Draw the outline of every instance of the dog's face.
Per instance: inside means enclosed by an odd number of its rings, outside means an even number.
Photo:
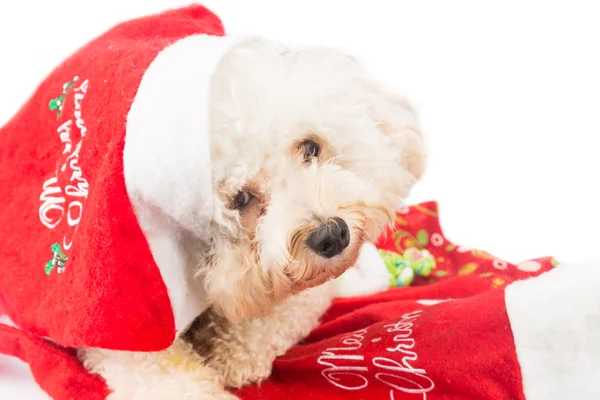
[[[383,91],[381,87],[370,79],[355,60],[331,50],[308,49],[289,53],[270,43],[256,41],[244,44],[230,52],[221,63],[213,79],[211,110],[212,167],[215,205],[212,240],[200,263],[199,275],[207,295],[215,310],[231,320],[267,313],[274,305],[285,297],[339,276],[356,261],[361,245],[367,240],[375,240],[386,225],[392,223],[395,209],[422,173],[424,160],[424,144],[411,108],[405,100]]]

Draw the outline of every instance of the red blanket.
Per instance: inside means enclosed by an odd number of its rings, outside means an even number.
[[[323,319],[323,323],[301,344],[276,361],[272,378],[261,386],[244,389],[238,394],[244,399],[357,399],[500,399],[515,400],[524,398],[521,373],[505,303],[505,286],[513,281],[538,275],[553,268],[556,263],[552,258],[542,258],[515,265],[482,251],[458,247],[447,239],[440,228],[436,203],[424,203],[399,212],[396,227],[379,241],[378,247],[401,253],[410,246],[427,249],[436,259],[437,266],[429,278],[417,277],[413,284],[419,287],[397,288],[367,297],[337,300]]]

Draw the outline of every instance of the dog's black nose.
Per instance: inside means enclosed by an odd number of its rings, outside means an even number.
[[[348,226],[344,220],[336,217],[312,232],[307,239],[307,243],[310,249],[320,256],[327,258],[331,258],[339,254],[349,245],[350,239],[350,232]]]

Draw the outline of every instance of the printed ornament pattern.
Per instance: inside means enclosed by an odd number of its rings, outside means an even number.
[[[61,118],[63,109],[67,94],[71,88],[75,83],[79,79],[76,76],[72,81],[68,82],[63,85],[63,91],[61,95],[49,101],[48,108],[52,111],[57,111],[57,120]]]
[[[65,264],[68,260],[68,258],[62,251],[61,247],[59,243],[56,243],[51,246],[52,255],[52,259],[46,263],[45,270],[46,275],[49,275],[56,266],[57,268],[57,273],[62,273],[65,269]]]
[[[393,278],[399,274],[390,264],[395,260],[413,259],[415,254],[421,253],[422,263],[426,263],[419,272],[418,266],[412,266],[414,273],[410,279],[398,282],[391,286],[422,286],[450,279],[454,277],[473,274],[477,276],[488,280],[493,287],[500,287],[516,280],[523,279],[538,275],[555,267],[559,263],[552,257],[545,257],[514,264],[490,254],[484,251],[456,245],[446,238],[439,223],[438,206],[437,202],[427,202],[398,210],[394,228],[387,231],[378,241],[376,245],[379,249]],[[405,261],[397,264],[399,269],[412,264]]]
[[[408,286],[412,284],[415,276],[428,277],[436,265],[435,258],[425,249],[419,249],[412,247],[402,252],[402,254],[385,250],[378,250],[383,259],[390,276],[390,288]]]

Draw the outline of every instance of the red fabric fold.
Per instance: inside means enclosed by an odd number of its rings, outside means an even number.
[[[109,392],[101,376],[89,373],[77,359],[73,350],[59,347],[37,336],[0,323],[0,353],[14,356],[29,364],[30,369],[35,380],[45,392],[55,400],[70,400],[75,399],[98,400],[105,399]]]

